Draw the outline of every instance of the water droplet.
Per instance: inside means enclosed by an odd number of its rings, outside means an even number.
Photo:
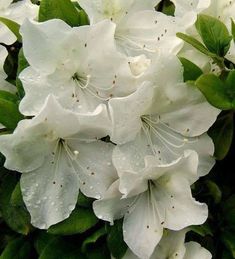
[[[90,186],[90,189],[93,190],[95,188],[92,186]]]
[[[55,204],[55,202],[51,202],[51,205],[54,206]]]
[[[96,195],[95,197],[96,199],[100,199],[101,197],[101,195]]]
[[[107,162],[107,165],[110,166],[111,166],[111,162]]]

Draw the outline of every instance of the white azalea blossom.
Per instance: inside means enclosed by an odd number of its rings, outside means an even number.
[[[119,156],[127,157],[133,161],[138,160],[143,162],[143,154],[153,154],[158,157],[159,161],[163,163],[168,163],[180,156],[187,149],[193,149],[199,152],[200,164],[199,170],[201,175],[207,174],[215,162],[212,156],[214,152],[214,146],[210,138],[204,134],[214,122],[220,111],[209,104],[201,93],[192,86],[183,83],[181,64],[176,57],[172,56],[164,57],[159,56],[152,65],[145,73],[147,78],[151,83],[146,82],[132,94],[126,97],[118,98],[114,98],[109,101],[109,106],[112,123],[111,141],[120,144],[116,149],[120,154]]]
[[[31,216],[31,221],[34,226],[42,229],[46,229],[51,225],[61,221],[69,216],[71,212],[75,207],[79,190],[89,197],[101,198],[104,192],[116,178],[115,171],[111,164],[111,158],[113,146],[114,145],[96,140],[106,134],[103,127],[108,124],[106,120],[107,115],[105,107],[101,105],[92,113],[86,116],[81,115],[79,116],[62,108],[56,101],[53,96],[49,96],[41,112],[36,117],[31,120],[22,120],[12,135],[4,135],[0,136],[0,150],[6,157],[5,167],[12,170],[16,170],[22,173],[20,182],[23,198],[27,208]]]
[[[212,257],[211,253],[199,244],[195,242],[189,242],[185,243],[185,234],[188,230],[183,230],[179,231],[166,231],[163,236],[163,237],[158,245],[150,259],[169,259],[167,258],[176,259],[211,259]],[[140,259],[136,255],[132,253],[130,249],[128,249],[123,259]]]
[[[182,41],[175,36],[176,32],[183,31],[193,24],[196,19],[190,15],[186,16],[182,19],[177,19],[173,17],[167,16],[159,12],[154,11],[154,7],[161,1],[156,1],[148,0],[150,1],[133,0],[129,1],[119,0],[100,0],[94,1],[82,0],[78,0],[79,4],[87,13],[92,24],[105,19],[109,19],[116,24],[115,38],[120,49],[121,50],[128,55],[134,55],[138,53],[153,53],[162,50],[166,52],[170,52],[177,53],[183,45]]]
[[[163,233],[163,228],[167,228],[173,230],[180,230],[190,225],[202,224],[206,220],[208,213],[206,205],[195,201],[192,196],[190,186],[193,183],[198,179],[197,171],[198,163],[198,157],[195,151],[186,151],[183,156],[169,164],[161,165],[154,156],[145,156],[145,167],[138,170],[130,164],[128,169],[121,166],[114,154],[113,161],[118,172],[120,179],[112,185],[102,199],[94,202],[93,207],[95,214],[101,219],[112,222],[116,219],[120,218],[124,216],[123,230],[124,240],[132,251],[139,257],[144,259],[150,257],[161,238]]]
[[[115,25],[109,21],[103,21],[95,25],[72,28],[61,20],[51,20],[44,23],[39,23],[26,21],[20,30],[23,37],[23,44],[24,52],[30,66],[23,71],[20,76],[26,94],[20,105],[20,109],[23,114],[29,115],[33,115],[38,113],[43,105],[46,97],[51,93],[56,96],[59,101],[64,107],[77,112],[85,113],[94,110],[101,103],[105,103],[113,96],[124,96],[132,92],[136,89],[138,81],[131,71],[128,63],[128,59],[116,51],[114,36]]]
[[[0,5],[0,17],[3,17],[14,21],[21,25],[25,19],[26,18],[33,19],[37,19],[39,7],[31,2],[30,0],[26,0],[15,2],[17,3],[13,3],[12,4],[13,0],[1,0]],[[16,42],[16,36],[2,23],[0,23],[0,42],[2,42],[6,44],[10,44],[14,43],[15,40]]]
[[[197,64],[204,73],[212,72],[220,75],[221,69],[214,65],[211,58],[203,54],[176,36],[177,31],[186,33],[202,41],[194,25],[198,14],[209,14],[221,20],[231,33],[231,19],[234,19],[235,0],[171,0],[171,8],[176,8],[173,16],[155,10],[168,7],[160,0],[78,0],[67,3],[69,8],[63,16],[61,7],[50,14],[50,5],[40,7],[29,0],[24,0],[13,3],[13,0],[1,0],[0,5],[0,16],[12,20],[20,25],[20,33],[22,37],[22,53],[26,59],[18,59],[18,69],[7,75],[4,70],[4,64],[8,54],[6,46],[16,42],[16,37],[5,24],[0,23],[0,90],[17,94],[18,83],[21,82],[25,94],[19,104],[19,110],[25,117],[18,124],[12,134],[5,134],[6,129],[0,124],[0,152],[5,158],[5,168],[20,173],[20,187],[24,203],[31,217],[31,223],[35,228],[46,229],[68,218],[76,206],[79,193],[94,199],[92,207],[96,217],[113,225],[115,220],[123,219],[123,238],[128,247],[124,259],[211,259],[213,255],[198,243],[185,241],[189,226],[203,224],[208,216],[207,204],[198,202],[193,196],[191,187],[199,178],[208,174],[215,162],[213,141],[207,133],[221,111],[209,104],[206,99],[193,82],[185,82],[185,72],[179,57],[184,57]],[[224,63],[227,70],[228,59],[235,62],[235,46],[233,40]],[[89,25],[82,25],[84,20],[80,8],[84,10],[89,19]],[[68,19],[77,19],[79,25],[71,27],[68,23]],[[5,120],[8,107],[3,105],[3,114]],[[46,19],[52,15],[66,19]],[[17,88],[6,81],[16,82]],[[8,97],[3,91],[1,98]],[[48,21],[38,22],[43,17]]]
[[[175,6],[175,16],[182,16],[186,14],[184,13],[199,13],[208,8],[213,1],[218,1],[216,0],[172,0],[172,1]]]

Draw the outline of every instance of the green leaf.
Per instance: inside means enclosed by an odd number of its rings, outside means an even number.
[[[18,97],[16,95],[9,92],[8,91],[0,90],[0,99],[3,99],[16,103],[19,101]]]
[[[19,112],[17,104],[11,101],[4,99],[0,98],[0,123],[1,123],[8,129],[15,129],[19,121],[23,119],[23,115]]]
[[[77,205],[81,207],[89,208],[91,207],[94,200],[95,199],[90,198],[86,196],[82,193],[80,192],[78,196]]]
[[[0,17],[0,22],[6,25],[16,37],[19,42],[23,41],[22,40],[22,38],[19,32],[20,26],[19,24],[13,21],[3,17]]]
[[[15,187],[11,195],[10,202],[11,205],[14,206],[24,206],[23,198],[22,195],[20,187],[20,182],[18,182]]]
[[[18,55],[18,67],[17,71],[16,86],[18,90],[18,95],[19,93],[20,98],[23,98],[25,93],[24,94],[24,90],[21,82],[19,78],[19,74],[26,68],[29,66],[29,65],[25,57],[23,52],[23,48],[21,48]]]
[[[230,252],[226,249],[227,250],[224,250],[222,254],[222,258],[220,259],[233,259],[233,258]]]
[[[193,226],[189,226],[191,227],[189,229],[194,232],[198,234],[203,237],[207,236],[208,235],[213,236],[212,230],[211,229],[208,223],[204,223],[203,225],[195,226],[197,225]]]
[[[231,29],[234,42],[235,40],[235,24],[232,18],[231,19]]]
[[[26,209],[23,205],[21,206],[13,206],[11,203],[12,194],[14,191],[17,184],[17,179],[13,173],[14,172],[4,172],[6,173],[1,172],[0,193],[0,210],[3,218],[8,226],[13,230],[21,234],[26,235],[29,233],[32,227],[30,224],[30,216]]]
[[[59,237],[60,238],[56,238],[50,242],[49,243],[44,249],[41,253],[39,259],[59,259],[57,258],[66,259],[79,259],[77,258],[85,259],[85,255],[84,257],[80,252],[78,245],[74,245],[69,242],[64,241],[63,239]]]
[[[20,259],[30,259],[30,249],[31,251],[30,243],[21,238],[18,238],[14,240],[8,243],[8,244],[4,250],[0,257],[0,259],[11,259],[15,258]]]
[[[215,56],[215,55],[209,51],[208,50],[203,44],[196,39],[191,36],[181,33],[177,33],[176,36],[183,40],[187,43],[191,45],[202,53],[208,56],[216,57]]]
[[[221,239],[227,248],[231,253],[233,257],[234,259],[235,257],[235,232],[229,231],[227,231],[222,234]]]
[[[78,11],[70,0],[42,0],[40,4],[39,15],[39,22],[43,22],[48,20],[57,18],[62,20],[64,21],[71,26],[78,26],[80,21]]]
[[[198,79],[203,73],[201,69],[196,65],[187,59],[182,57],[179,57],[180,60],[184,68],[184,81],[194,81]]]
[[[213,197],[215,204],[217,204],[221,202],[222,197],[222,193],[218,185],[214,182],[210,180],[208,180],[207,182],[206,180],[206,185],[209,191],[209,194]]]
[[[213,17],[207,15],[199,14],[195,25],[197,30],[199,33],[205,45],[208,49],[210,51],[222,57],[228,52],[232,38],[230,35],[228,30],[226,26],[219,20]]]
[[[234,128],[233,119],[233,115],[232,113],[228,113],[224,115],[219,117],[215,123],[209,131],[209,134],[213,140],[213,141],[215,145],[215,154],[214,154],[217,160],[221,160],[225,158],[229,151],[232,143],[233,137]]]
[[[34,246],[39,256],[45,248],[47,246],[54,240],[57,239],[57,236],[51,235],[47,233],[44,231],[39,231],[37,236],[34,239]]]
[[[71,214],[69,218],[65,220],[64,221],[52,226],[48,229],[48,233],[52,234],[61,235],[70,235],[75,234],[82,233],[86,231],[95,225],[98,221],[98,220],[91,209],[84,208],[80,207],[77,207]]]
[[[196,80],[196,85],[198,88],[204,95],[209,103],[218,108],[222,110],[229,110],[233,108],[232,100],[228,94],[227,95],[227,90],[225,84],[226,83],[222,81],[217,77],[213,74],[206,74],[208,75],[203,75]]]
[[[226,81],[226,86],[225,84],[227,92],[227,93],[233,101],[233,105],[235,108],[235,70],[231,70],[228,75]]]
[[[101,238],[102,237],[107,234],[105,227],[104,227],[100,229],[95,232],[91,235],[85,239],[82,245],[82,248],[81,249],[84,254],[87,251],[89,251],[89,245],[91,245],[97,242],[97,240]]]
[[[85,11],[84,10],[80,10],[78,14],[79,14],[79,24],[80,26],[85,25],[89,25],[90,24],[89,19]]]
[[[223,216],[226,222],[230,229],[234,230],[235,232],[235,195],[231,195],[223,204],[222,211],[223,212]]]
[[[113,256],[117,259],[121,259],[124,255],[126,253],[127,247],[127,246],[123,239],[123,231],[122,227],[123,223],[122,220],[118,220],[117,222],[116,220],[114,225],[110,227],[110,229],[109,233],[107,237],[107,244],[109,249]]]

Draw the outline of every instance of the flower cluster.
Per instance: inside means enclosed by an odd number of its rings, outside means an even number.
[[[21,190],[25,204],[31,216],[32,225],[43,230],[69,217],[76,205],[79,192],[94,199],[93,210],[97,217],[112,224],[115,220],[123,218],[123,232],[124,240],[130,249],[126,253],[125,258],[160,259],[169,258],[192,259],[197,258],[210,259],[210,253],[195,242],[184,243],[186,228],[192,225],[199,225],[205,222],[208,216],[207,205],[196,201],[192,196],[191,187],[199,178],[208,174],[214,164],[214,145],[207,133],[221,111],[211,105],[197,88],[184,80],[184,69],[177,55],[187,57],[205,69],[213,71],[215,65],[207,58],[187,45],[175,35],[178,31],[199,37],[193,28],[198,13],[206,13],[222,19],[229,27],[232,10],[235,6],[234,1],[174,0],[175,16],[169,16],[154,10],[160,0],[98,0],[94,1],[78,0],[79,5],[88,15],[90,24],[73,28],[62,20],[54,19],[43,22],[36,22],[38,8],[27,0],[13,4],[6,0],[0,2],[0,14],[23,25],[20,29],[23,45],[23,51],[29,65],[19,76],[25,92],[19,108],[25,119],[21,120],[13,133],[0,136],[0,150],[6,158],[5,167],[22,173],[20,181]],[[1,87],[7,88],[3,68],[3,63],[7,55],[5,49],[2,45],[0,49],[1,60],[0,73]],[[9,44],[15,40],[7,28],[0,26],[0,41]],[[235,59],[234,42],[227,55],[228,60]]]

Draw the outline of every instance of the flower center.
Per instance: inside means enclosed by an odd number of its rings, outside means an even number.
[[[170,126],[168,123],[162,123],[160,115],[142,115],[141,118],[142,124],[142,128],[147,138],[148,144],[148,145],[151,149],[154,155],[157,155],[159,158],[159,160],[162,160],[160,154],[165,153],[165,157],[173,156],[174,159],[174,157],[178,157],[178,153],[179,153],[178,149],[182,148],[186,143],[192,143],[196,141],[193,139],[186,138],[182,135],[178,133],[172,128]]]
[[[89,86],[91,77],[90,75],[86,75],[84,78],[84,76],[80,76],[77,72],[72,76],[73,81],[76,82],[77,86],[78,86],[82,89],[86,89]]]

